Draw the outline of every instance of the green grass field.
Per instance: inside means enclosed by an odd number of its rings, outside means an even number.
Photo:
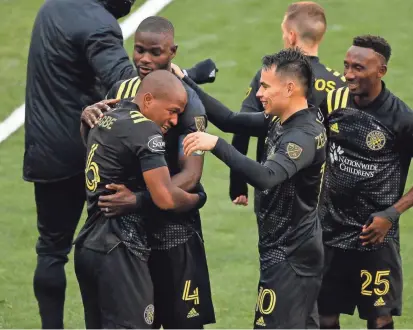
[[[289,1],[281,0],[264,2],[259,0],[177,0],[160,13],[174,22],[179,52],[175,62],[184,67],[209,57],[215,60],[220,70],[216,82],[204,88],[234,110],[238,110],[249,82],[259,67],[261,56],[281,48],[280,23]],[[211,328],[251,328],[258,276],[257,231],[252,205],[245,208],[232,206],[228,196],[228,168],[211,155],[207,155],[202,179],[209,196],[208,202],[202,211],[203,222],[217,321]],[[24,139],[23,128],[0,145],[0,185],[2,192],[0,203],[0,328],[40,328],[37,305],[32,288],[32,279],[36,258],[34,248],[37,236],[32,184],[26,183],[21,179]],[[413,49],[411,41],[412,26],[410,12],[413,8],[413,1],[399,0],[324,0],[319,2],[326,8],[329,28],[319,55],[324,63],[337,70],[342,70],[342,62],[345,53],[355,35],[369,33],[382,35],[391,43],[394,54],[390,62],[388,75],[385,80],[389,88],[407,103],[413,106],[413,94],[410,89],[413,84],[413,61],[409,60]],[[44,0],[0,0],[2,10],[0,16],[0,72],[1,76],[0,95],[3,105],[0,109],[0,121],[24,101],[26,65],[31,29],[36,12]],[[397,328],[413,328],[413,257],[413,225],[410,221],[413,212],[407,212],[402,218],[402,252],[404,268],[404,315],[396,320]],[[67,328],[84,328],[81,300],[71,259],[66,268],[68,276],[65,322]],[[343,317],[342,328],[365,328],[365,323],[355,317]],[[132,51],[132,43],[130,39],[126,43],[127,51]],[[250,153],[253,158],[255,150],[252,143]],[[407,187],[411,186],[413,181],[410,175]],[[214,127],[209,132],[219,133]]]

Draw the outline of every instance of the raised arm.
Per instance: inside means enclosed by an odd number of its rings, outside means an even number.
[[[260,190],[265,190],[270,189],[291,177],[301,169],[309,165],[314,159],[316,148],[316,141],[314,136],[300,131],[287,134],[283,137],[279,147],[274,154],[269,156],[267,160],[263,165],[243,155],[232,146],[222,139],[205,133],[196,133],[192,134],[185,139],[184,145],[185,153],[195,150],[211,150],[213,154],[234,170],[242,174],[248,183]]]
[[[265,136],[268,128],[268,121],[263,113],[245,113],[233,112],[220,102],[205,92],[189,78],[184,76],[183,81],[193,88],[201,100],[205,108],[208,120],[224,132],[233,133],[243,133],[252,136]]]

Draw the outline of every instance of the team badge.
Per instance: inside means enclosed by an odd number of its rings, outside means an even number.
[[[287,153],[289,157],[289,158],[294,159],[294,160],[299,158],[303,150],[301,147],[294,143],[288,143],[287,148]]]
[[[375,130],[376,131],[372,131],[367,135],[366,139],[366,143],[369,149],[376,151],[377,151],[383,148],[386,142],[386,140],[385,136],[381,131]]]
[[[201,132],[205,132],[206,126],[206,121],[204,116],[199,116],[194,118],[195,119],[195,123],[197,130]]]
[[[145,308],[144,314],[144,318],[145,322],[149,325],[153,324],[154,318],[154,306],[151,304]]]

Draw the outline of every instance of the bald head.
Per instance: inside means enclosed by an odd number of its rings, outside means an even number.
[[[295,31],[303,43],[307,43],[311,46],[320,43],[326,31],[327,25],[324,9],[317,3],[310,1],[303,1],[291,4],[287,9],[283,23],[287,29],[291,29]]]
[[[156,70],[147,75],[142,81],[140,85],[135,99],[143,94],[150,93],[153,97],[163,99],[173,97],[182,96],[182,95],[186,97],[186,92],[184,87],[181,81],[173,74],[169,71],[165,70]]]
[[[156,123],[166,132],[168,129],[177,124],[178,115],[183,112],[187,102],[187,93],[180,79],[169,71],[165,70],[157,70],[148,74],[142,81],[135,96],[134,101],[139,107],[143,115]]]

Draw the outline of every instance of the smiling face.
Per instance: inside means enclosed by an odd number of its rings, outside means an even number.
[[[347,52],[344,62],[344,75],[351,94],[362,97],[364,96],[368,96],[375,87],[379,84],[381,84],[381,78],[387,73],[387,67],[385,63],[384,57],[374,51],[373,49],[355,46],[351,46]]]
[[[262,69],[260,83],[260,87],[256,95],[262,103],[264,110],[266,114],[279,116],[282,111],[287,108],[289,101],[289,97],[291,94],[289,90],[289,86],[291,89],[290,81],[285,77],[280,74],[275,72],[275,65],[268,69]]]
[[[135,35],[135,42],[133,58],[134,63],[138,71],[139,77],[142,79],[151,72],[160,69],[169,69],[172,59],[176,56],[177,47],[174,43],[173,35],[167,33],[145,32],[137,32]]]

